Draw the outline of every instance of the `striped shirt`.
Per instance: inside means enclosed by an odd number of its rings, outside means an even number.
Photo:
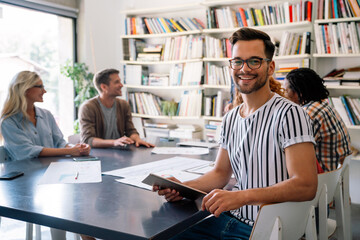
[[[276,93],[271,99],[253,113],[246,118],[242,118],[239,113],[240,105],[229,112],[225,115],[223,120],[220,141],[222,147],[228,151],[229,156],[233,172],[236,179],[236,183],[233,190],[243,190],[255,188],[262,188],[270,186],[285,180],[289,178],[285,158],[285,153],[284,149],[294,144],[305,142],[314,142],[311,123],[311,120],[306,112],[301,107],[282,97]],[[257,216],[260,206],[246,205],[230,212],[241,221],[252,226]]]
[[[314,136],[316,144],[316,156],[319,162],[321,167],[325,172],[333,170],[337,168],[339,163],[342,163],[346,156],[351,154],[350,143],[350,137],[347,129],[343,121],[337,112],[326,101],[318,102],[313,102],[313,101],[303,106],[313,121],[313,126]]]

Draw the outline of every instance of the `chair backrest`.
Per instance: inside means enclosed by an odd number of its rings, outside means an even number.
[[[80,142],[80,134],[73,134],[75,135],[70,135],[68,138],[68,143],[73,144],[81,143]]]
[[[318,206],[319,198],[322,190],[324,190],[324,186],[326,185],[327,203],[325,204],[328,204],[333,201],[335,191],[340,180],[340,176],[342,171],[342,167],[339,168],[335,170],[319,174],[318,175],[318,186],[316,196],[313,201],[315,207]]]
[[[300,239],[305,233],[307,238],[308,239],[313,239],[314,235],[316,238],[316,231],[314,217],[314,207],[311,200],[304,202],[287,202],[275,204],[262,205],[258,214],[250,239],[256,240],[261,239]]]
[[[8,158],[5,148],[3,147],[5,146],[0,146],[0,163],[4,162],[9,159]]]
[[[338,208],[336,204],[335,203],[336,211],[336,216],[344,217],[342,233],[343,235],[343,239],[352,239],[351,220],[351,208],[350,204],[349,173],[349,167],[352,156],[351,155],[347,157],[346,157],[343,163],[341,173],[340,179],[342,182],[342,188],[343,204],[343,208]]]

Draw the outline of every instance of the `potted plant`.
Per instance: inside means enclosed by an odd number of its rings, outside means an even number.
[[[79,106],[85,101],[97,95],[97,91],[93,85],[92,81],[94,74],[88,71],[88,68],[85,63],[76,63],[78,62],[72,63],[69,59],[61,68],[61,74],[69,78],[73,81],[74,85],[75,95],[74,100],[76,116],[78,111]],[[79,123],[77,118],[74,123],[74,132],[79,134]]]

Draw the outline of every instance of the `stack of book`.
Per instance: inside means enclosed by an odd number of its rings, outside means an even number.
[[[155,46],[147,46],[142,49],[142,52],[138,53],[137,60],[138,61],[159,61],[161,60],[162,50],[162,45],[157,45]]]
[[[301,34],[287,31],[283,33],[280,43],[278,56],[282,56],[289,55],[310,54],[310,45],[311,33],[309,32],[305,32]]]
[[[200,126],[194,125],[181,124],[177,124],[177,128],[172,130],[170,130],[169,137],[171,138],[190,139],[202,139],[202,129]]]
[[[178,64],[172,65],[171,69],[170,67],[169,82],[170,86],[179,86],[200,85],[201,81],[202,69],[203,69],[201,60],[198,62],[191,62],[182,64]]]
[[[177,113],[178,116],[191,116],[200,117],[201,115],[201,109],[202,91],[200,90],[192,90],[190,91],[184,91],[181,96],[181,99],[178,106]]]
[[[174,124],[162,123],[155,123],[147,121],[145,121],[144,124],[144,128],[146,136],[147,137],[152,136],[159,137],[163,137],[168,138],[170,130],[176,128],[176,125]]]
[[[167,33],[188,31],[197,30],[201,30],[205,28],[204,23],[200,19],[196,18],[181,17],[176,19],[172,18],[167,18],[159,17],[155,18],[139,17],[127,17],[125,20],[125,31],[126,35],[149,34],[156,34]]]
[[[344,54],[353,53],[355,54],[360,53],[359,41],[360,35],[360,22],[355,23],[355,22],[341,22],[337,23],[333,23],[318,25],[314,25],[314,31],[316,35],[316,43],[317,53],[322,54]]]
[[[227,38],[218,39],[210,36],[205,36],[205,57],[210,58],[231,58],[232,55],[231,50],[231,45],[229,39]]]
[[[300,67],[300,64],[298,63],[282,63],[280,64],[279,65],[279,69],[275,71],[275,79],[281,82],[284,80],[285,80],[287,74],[291,71]]]
[[[270,5],[266,5],[258,8],[249,8],[245,9],[240,7],[237,11],[229,7],[219,8],[216,7],[208,9],[206,13],[207,17],[207,28],[232,28],[252,26],[259,26],[281,24],[295,22],[307,21],[311,22],[312,10],[312,1],[299,1],[297,2],[287,2]]]
[[[360,125],[360,99],[358,98],[351,98],[348,96],[343,95],[345,96],[335,97],[329,97],[328,100],[330,104],[334,107],[341,117],[346,125],[350,126],[351,125]]]
[[[157,73],[150,73],[149,78],[148,86],[168,86],[169,84],[169,74]]]
[[[355,67],[355,68],[332,70],[330,73],[326,74],[323,78],[325,85],[334,85],[355,86],[360,86],[360,67]]]
[[[205,116],[222,117],[224,113],[224,109],[228,100],[223,97],[223,95],[222,91],[218,91],[217,95],[207,96],[204,97],[204,114]]]
[[[205,125],[205,135],[206,139],[208,142],[212,142],[216,141],[216,133],[221,126],[222,123],[219,121],[209,121],[208,124]]]
[[[223,85],[230,86],[231,84],[231,77],[230,70],[229,66],[218,66],[218,65],[207,62],[205,65],[205,71],[206,71],[205,75],[205,79],[204,83],[210,85]]]
[[[133,113],[145,114],[148,115],[157,116],[162,115],[161,110],[161,101],[160,97],[150,93],[140,92],[136,92],[132,93],[128,93],[128,97],[130,106]]]
[[[184,36],[171,38],[167,38],[165,41],[164,49],[163,54],[161,59],[164,61],[180,60],[191,59],[198,59],[202,58],[203,54],[203,36],[198,36],[191,35],[187,36]]]
[[[318,3],[318,14],[317,18],[320,19],[326,19],[343,18],[360,17],[360,2],[355,0],[319,0]]]

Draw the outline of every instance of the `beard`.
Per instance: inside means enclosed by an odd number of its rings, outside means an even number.
[[[258,78],[253,86],[249,88],[247,87],[243,87],[239,85],[238,81],[234,81],[236,87],[240,93],[246,94],[250,94],[257,91],[263,87],[266,83],[268,79],[269,76],[267,72],[266,75],[262,78]]]

